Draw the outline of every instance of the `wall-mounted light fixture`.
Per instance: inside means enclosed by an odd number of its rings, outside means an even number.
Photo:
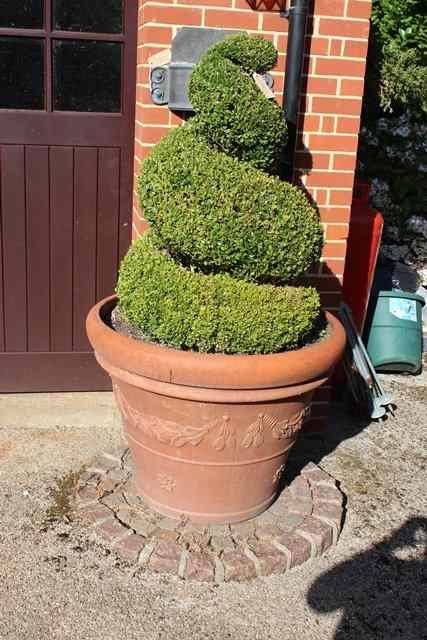
[[[262,11],[274,11],[285,12],[286,10],[287,0],[246,0],[252,9]]]

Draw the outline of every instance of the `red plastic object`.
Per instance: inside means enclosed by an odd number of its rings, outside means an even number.
[[[354,321],[360,333],[362,332],[379,251],[384,221],[383,216],[369,205],[370,185],[364,182],[356,182],[354,189],[349,231],[343,286],[343,298],[352,311]]]

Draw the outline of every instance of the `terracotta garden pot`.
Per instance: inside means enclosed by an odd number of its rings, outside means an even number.
[[[177,519],[182,515],[200,523],[233,523],[252,518],[267,508],[275,500],[278,483],[290,451],[304,420],[309,415],[313,391],[326,381],[344,349],[345,333],[338,320],[329,313],[330,334],[322,341],[295,351],[268,355],[236,355],[206,354],[177,350],[123,336],[111,329],[107,322],[117,299],[112,297],[99,302],[90,312],[87,321],[87,331],[99,363],[111,376],[117,402],[123,417],[125,434],[134,459],[137,486],[147,503],[158,512]]]

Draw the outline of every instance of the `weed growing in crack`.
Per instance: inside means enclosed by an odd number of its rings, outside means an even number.
[[[46,510],[46,514],[44,524],[46,526],[61,522],[71,522],[72,518],[72,512],[71,499],[74,497],[81,477],[86,470],[86,466],[82,465],[79,470],[66,473],[63,477],[56,480],[54,487],[49,490],[54,503]]]

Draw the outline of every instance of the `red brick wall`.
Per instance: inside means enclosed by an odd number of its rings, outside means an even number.
[[[368,39],[371,0],[314,0],[310,18],[306,45],[304,85],[301,100],[295,168],[295,181],[304,186],[317,204],[324,227],[326,241],[322,259],[309,276],[309,281],[317,287],[327,308],[336,309],[340,300],[340,288],[343,274],[356,158]],[[138,173],[141,160],[169,129],[180,124],[181,120],[170,112],[167,106],[155,106],[151,101],[149,89],[149,58],[155,53],[170,46],[171,40],[180,26],[200,26],[246,30],[252,34],[259,34],[272,40],[279,52],[278,64],[273,72],[276,97],[281,102],[283,91],[288,21],[279,17],[278,13],[251,10],[246,0],[140,0],[135,143],[135,178]],[[324,417],[328,398],[328,388],[323,388],[318,396],[316,405],[313,410],[314,416]],[[133,230],[135,237],[143,231],[146,225],[135,199]]]

